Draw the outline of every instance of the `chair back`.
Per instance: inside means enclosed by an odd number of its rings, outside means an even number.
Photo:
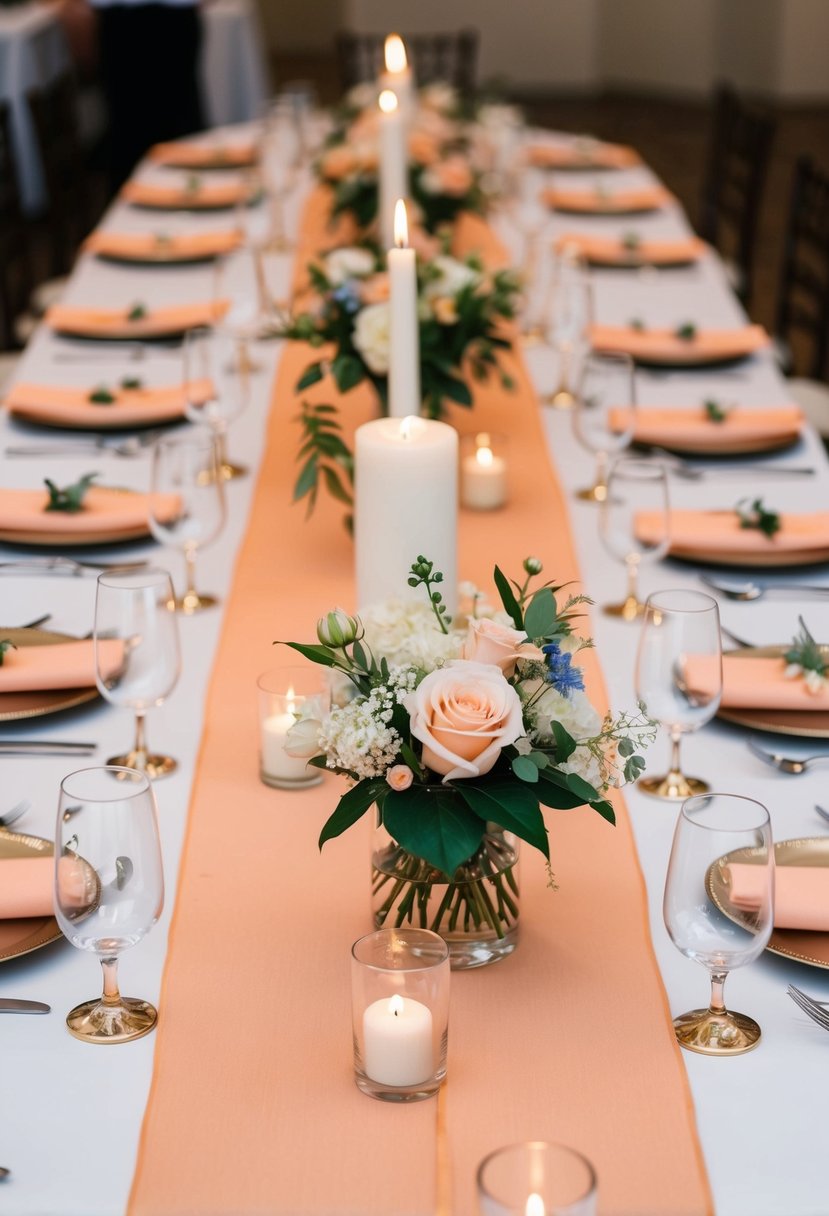
[[[744,304],[749,303],[752,287],[753,259],[759,214],[775,128],[775,120],[770,114],[745,105],[732,88],[723,84],[716,93],[707,169],[704,182],[699,230],[701,235],[727,256],[733,256],[738,272],[737,293]]]
[[[810,356],[802,361],[801,372],[812,379],[829,380],[829,175],[818,169],[809,157],[801,156],[794,171],[779,288],[775,332],[791,354],[791,365],[787,370],[795,370],[795,354],[804,343],[812,348]]]
[[[44,173],[48,202],[48,226],[50,242],[50,274],[57,277],[71,269],[80,242],[87,235],[89,215],[85,157],[79,133],[77,90],[73,76],[67,72],[56,78],[51,84],[26,94],[35,130]]]
[[[15,317],[23,310],[31,288],[31,271],[29,249],[28,230],[22,211],[17,167],[12,138],[10,105],[7,101],[0,101],[0,349],[12,349],[16,344],[13,325]]]
[[[421,33],[402,36],[417,83],[422,86],[437,81],[444,81],[454,86],[462,96],[473,96],[476,87],[479,35],[475,29],[463,29],[455,32]],[[340,31],[336,37],[336,50],[342,87],[346,91],[357,84],[375,79],[384,69],[383,55],[385,35],[381,34]]]

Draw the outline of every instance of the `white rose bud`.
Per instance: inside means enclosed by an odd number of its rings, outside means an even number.
[[[285,737],[284,750],[290,756],[297,758],[311,758],[320,752],[319,736],[323,724],[317,719],[308,717],[300,719],[291,726]]]
[[[324,645],[334,648],[341,648],[354,642],[361,635],[361,630],[359,618],[350,616],[342,609],[338,607],[317,621],[317,635],[320,642]]]

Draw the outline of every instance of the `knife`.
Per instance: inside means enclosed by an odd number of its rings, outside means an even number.
[[[51,755],[64,756],[77,756],[94,754],[97,745],[93,743],[78,743],[55,741],[13,740],[0,740],[0,755],[39,756]]]
[[[51,1012],[51,1007],[47,1004],[36,1001],[8,998],[0,998],[0,1012],[45,1014]]]

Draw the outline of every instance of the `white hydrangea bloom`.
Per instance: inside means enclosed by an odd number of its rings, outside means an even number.
[[[332,285],[336,287],[350,279],[367,277],[375,271],[375,258],[368,250],[354,247],[342,247],[334,250],[325,256],[324,260],[325,272]]]
[[[365,307],[358,313],[355,324],[353,338],[354,344],[360,352],[370,370],[375,374],[380,375],[388,373],[389,367],[390,339],[390,308],[388,302],[382,302]]]
[[[435,278],[430,280],[424,287],[423,294],[428,299],[443,296],[455,296],[465,287],[469,284],[477,283],[480,278],[480,274],[464,263],[447,255],[441,255],[433,259],[431,266],[440,272]]]
[[[567,698],[550,686],[544,687],[544,680],[523,680],[517,689],[525,703],[545,687],[528,711],[534,724],[533,738],[540,743],[549,743],[553,738],[552,721],[558,721],[575,740],[593,738],[601,732],[602,718],[583,691],[575,690]]]
[[[361,613],[367,643],[378,658],[384,657],[391,666],[412,665],[428,673],[448,660],[459,656],[463,635],[453,630],[445,635],[439,628],[433,611],[428,603],[413,602],[395,598],[373,606]]]

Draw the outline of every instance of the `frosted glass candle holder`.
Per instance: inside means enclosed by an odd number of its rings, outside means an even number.
[[[507,436],[490,432],[481,432],[473,436],[464,436],[461,441],[460,472],[460,503],[466,509],[487,511],[504,507],[508,498]]]
[[[527,1141],[497,1149],[482,1160],[477,1173],[477,1191],[480,1216],[595,1216],[597,1209],[596,1174],[590,1161],[579,1152],[562,1144],[539,1141]]]
[[[415,1102],[436,1095],[446,1074],[450,971],[448,946],[438,935],[428,930],[384,928],[360,938],[352,948],[352,1013],[355,1080],[358,1087],[371,1097],[392,1102]]]
[[[320,721],[328,711],[330,703],[330,689],[324,674],[317,666],[290,667],[266,671],[257,679],[260,740],[260,777],[264,783],[273,787],[290,789],[305,788],[319,783],[323,779],[320,770],[308,764],[308,756],[290,755],[286,750],[287,734],[296,723],[308,719]]]

